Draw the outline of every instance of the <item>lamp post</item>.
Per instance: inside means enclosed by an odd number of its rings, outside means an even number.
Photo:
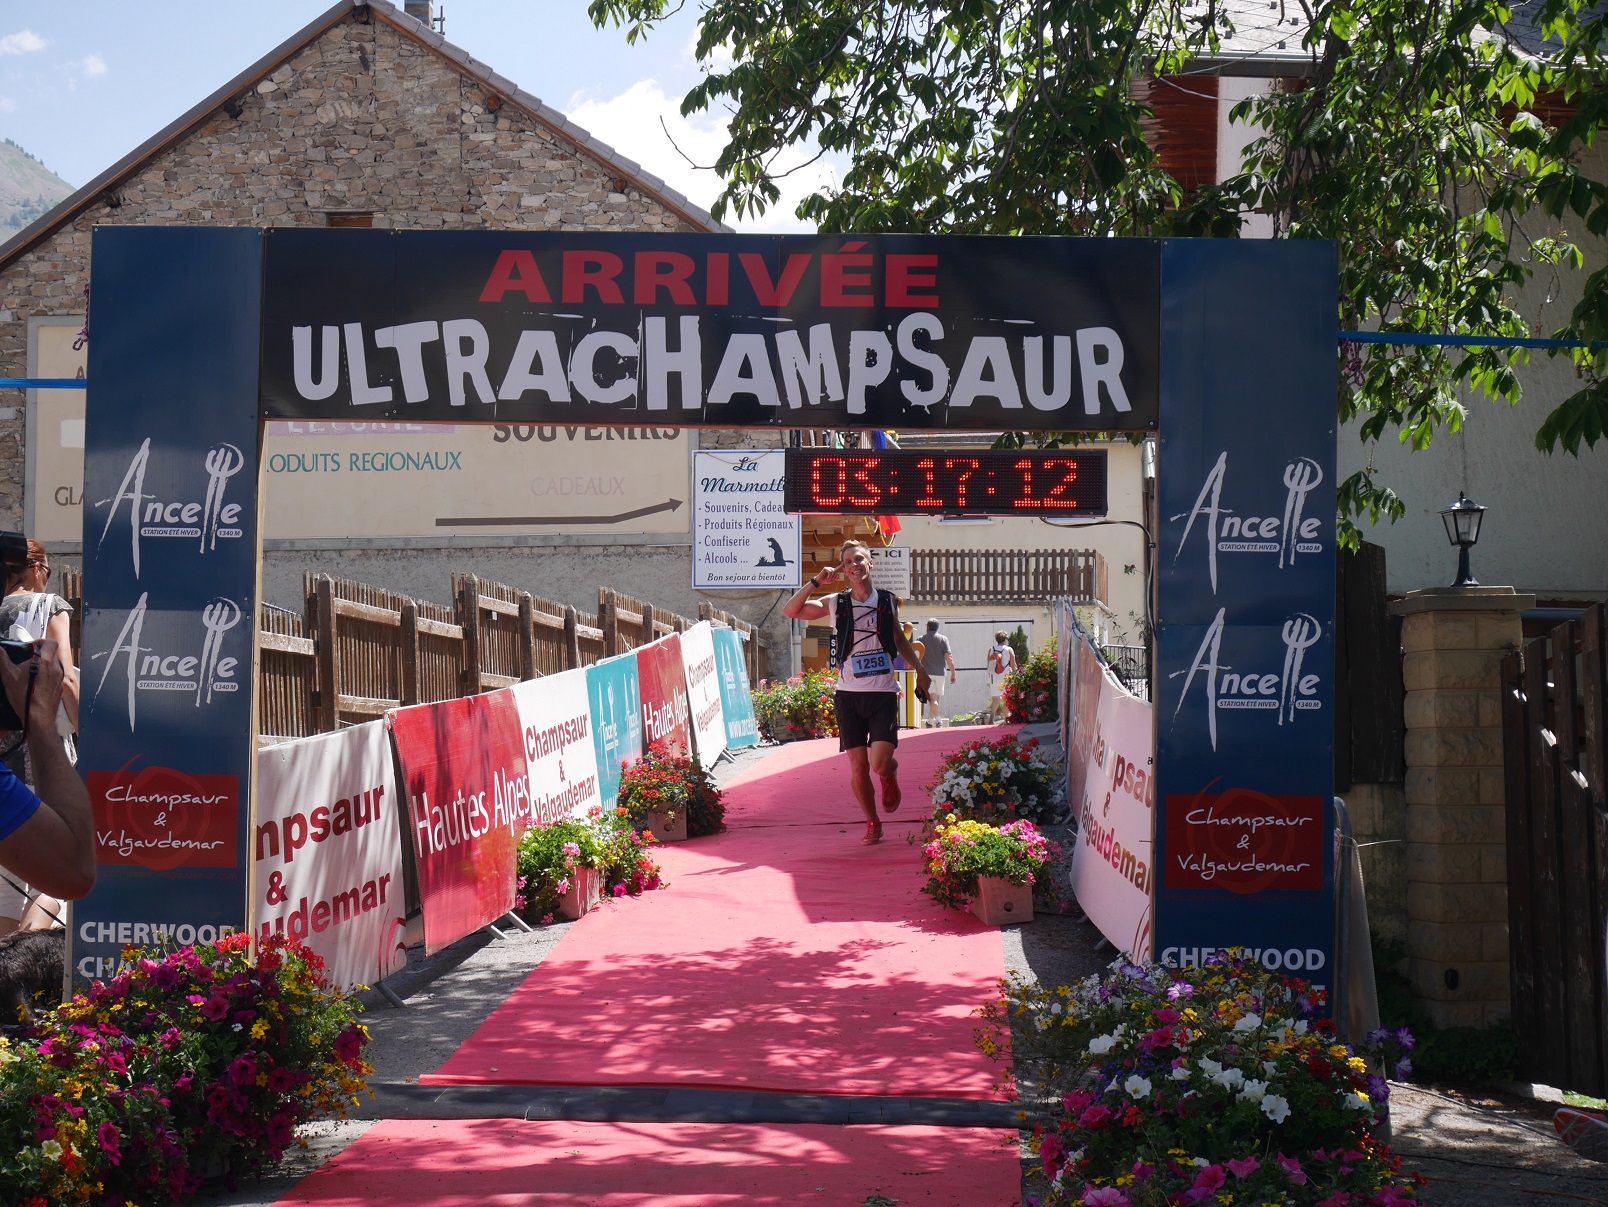
[[[1459,548],[1458,575],[1452,586],[1457,587],[1479,586],[1470,569],[1469,551],[1478,540],[1483,514],[1486,508],[1470,500],[1460,491],[1458,500],[1440,513],[1450,542]]]

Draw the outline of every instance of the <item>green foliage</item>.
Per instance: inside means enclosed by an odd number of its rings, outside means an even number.
[[[831,671],[813,670],[786,680],[761,680],[751,693],[759,732],[767,741],[781,742],[834,736],[838,733],[834,703],[836,677]]]
[[[1517,1075],[1517,1039],[1510,1023],[1503,1021],[1482,1029],[1467,1026],[1435,1029],[1426,1011],[1413,998],[1410,983],[1402,971],[1406,954],[1403,944],[1371,936],[1381,1022],[1385,1028],[1405,1027],[1417,1037],[1418,1045],[1412,1059],[1412,1072],[1417,1080],[1445,1080],[1478,1084],[1498,1084],[1513,1081]]]
[[[1018,667],[1025,666],[1031,653],[1027,634],[1022,626],[1018,625],[1014,631],[1009,636],[1007,640],[1015,655]]]
[[[684,99],[682,112],[729,111],[728,141],[715,165],[725,184],[714,215],[761,213],[778,199],[779,155],[798,148],[847,160],[841,180],[804,200],[796,213],[826,231],[1235,237],[1250,211],[1273,216],[1276,237],[1334,239],[1340,248],[1340,328],[1507,337],[1545,335],[1608,343],[1608,282],[1600,272],[1582,288],[1564,276],[1585,263],[1576,239],[1608,233],[1608,185],[1589,176],[1583,152],[1608,120],[1608,9],[1579,0],[1548,0],[1517,13],[1509,0],[1360,0],[1304,6],[1289,47],[1311,55],[1301,84],[1240,102],[1234,116],[1266,132],[1249,145],[1242,174],[1184,195],[1146,140],[1148,79],[1200,68],[1232,26],[1224,7],[1173,0],[891,0],[706,0],[696,49],[705,77]],[[1394,438],[1417,450],[1463,423],[1465,395],[1511,405],[1518,402],[1525,349],[1372,345],[1347,347],[1336,402],[1339,419],[1356,422],[1365,442]],[[1574,353],[1583,386],[1540,425],[1538,446],[1575,453],[1608,432],[1608,348]],[[1358,540],[1350,521],[1400,518],[1404,508],[1389,485],[1365,468],[1338,485],[1344,542]],[[1516,289],[1538,273],[1580,300],[1559,332],[1540,331],[1515,302]],[[672,8],[670,0],[590,0],[593,21],[621,25],[634,42]],[[1533,19],[1549,34],[1548,58],[1530,57],[1502,33]],[[1006,434],[1005,445],[1075,443],[1076,434]]]

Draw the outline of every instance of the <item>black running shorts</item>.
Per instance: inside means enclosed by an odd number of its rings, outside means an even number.
[[[840,737],[840,750],[864,748],[875,742],[885,742],[896,746],[898,741],[898,694],[894,692],[863,692],[838,690],[835,694],[835,708]]]

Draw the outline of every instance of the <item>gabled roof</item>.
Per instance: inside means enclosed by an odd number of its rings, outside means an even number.
[[[151,159],[179,143],[220,108],[268,76],[320,36],[355,11],[365,9],[399,33],[434,52],[461,72],[608,170],[629,178],[638,189],[693,225],[712,231],[729,230],[704,210],[634,162],[612,150],[558,112],[384,0],[340,0],[335,5],[0,246],[0,269],[47,237],[145,166]]]

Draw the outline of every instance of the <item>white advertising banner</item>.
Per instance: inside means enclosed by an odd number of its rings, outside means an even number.
[[[389,738],[382,720],[265,749],[259,751],[252,845],[254,861],[251,928],[260,939],[281,932],[300,940],[324,960],[331,983],[342,988],[374,983],[406,965],[404,900],[397,792]]]
[[[1072,742],[1084,736],[1090,755],[1080,791],[1071,799],[1079,825],[1070,884],[1080,906],[1107,939],[1137,962],[1151,960],[1153,935],[1152,898],[1154,875],[1153,832],[1154,807],[1154,730],[1150,703],[1128,693],[1111,675],[1100,668],[1092,732],[1080,736],[1075,729],[1088,724],[1084,710],[1074,709]],[[1086,700],[1094,693],[1088,678],[1090,663],[1098,661],[1086,637],[1076,630],[1072,638],[1085,648],[1072,652],[1072,662],[1083,662],[1076,689]]]
[[[871,547],[872,571],[872,582],[877,588],[891,592],[902,601],[908,600],[912,593],[913,560],[911,548],[901,546]]]
[[[527,767],[533,821],[541,826],[562,818],[584,817],[589,810],[602,804],[586,674],[584,668],[517,683],[510,688],[517,709]]]
[[[721,677],[718,671],[711,623],[704,621],[683,632],[680,644],[688,691],[688,700],[698,762],[707,771],[727,748],[727,732],[721,697]]]
[[[695,589],[793,587],[801,585],[801,517],[784,512],[784,449],[753,451],[696,451],[693,455],[693,585]]]

